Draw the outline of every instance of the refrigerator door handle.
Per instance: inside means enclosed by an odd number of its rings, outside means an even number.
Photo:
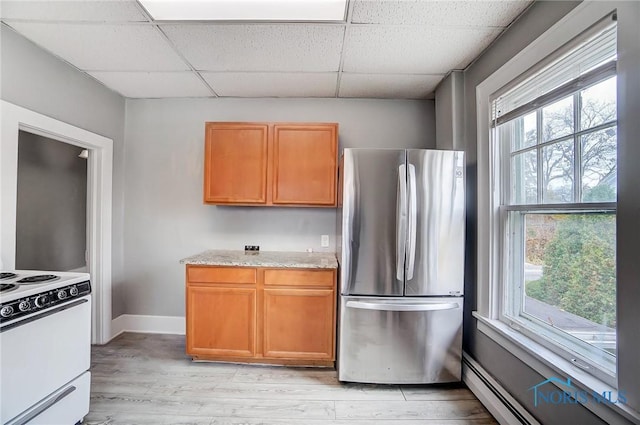
[[[397,280],[403,281],[404,279],[405,258],[406,250],[407,218],[407,193],[406,170],[406,166],[403,164],[398,167],[398,196],[396,210],[397,219],[396,224],[396,276]]]
[[[408,256],[408,263],[406,277],[406,281],[413,279],[415,266],[417,227],[417,211],[418,207],[417,200],[417,187],[415,166],[409,163],[409,185],[408,189],[409,193],[409,217],[408,228],[409,226],[408,235],[409,239]]]
[[[456,309],[459,308],[459,304],[454,302],[448,303],[392,303],[369,301],[349,301],[345,304],[347,308],[352,308],[369,310],[388,311],[410,312],[413,311],[417,312],[422,311],[435,311]]]
[[[343,193],[347,193],[350,195],[343,198],[343,220],[342,227],[343,247],[344,253],[343,257],[344,261],[341,265],[343,272],[340,281],[340,289],[341,293],[347,293],[351,282],[351,260],[353,253],[353,241],[354,243],[353,231],[355,211],[355,199],[356,185],[355,176],[351,168],[346,166],[347,162],[353,163],[353,158],[349,152],[345,152],[344,158],[343,179]]]

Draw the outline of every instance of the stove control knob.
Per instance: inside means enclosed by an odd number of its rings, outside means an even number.
[[[14,311],[12,306],[5,306],[0,309],[0,316],[4,317],[8,317],[12,315]]]
[[[20,302],[18,307],[21,312],[24,312],[29,310],[30,308],[30,304],[28,300],[25,300]]]
[[[78,291],[77,287],[74,286],[69,289],[69,294],[72,296],[76,296],[78,295]]]
[[[57,296],[59,300],[65,300],[63,299],[67,298],[67,294],[65,290],[60,290],[59,292],[58,290]]]
[[[48,297],[45,295],[40,295],[35,299],[35,303],[36,307],[41,308],[45,306],[48,302]]]

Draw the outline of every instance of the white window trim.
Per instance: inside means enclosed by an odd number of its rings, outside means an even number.
[[[537,211],[547,213],[561,213],[616,212],[616,202],[581,202],[580,184],[575,184],[572,201],[559,204],[545,204],[542,198],[543,189],[540,183],[541,163],[537,164],[538,187],[537,200],[532,204],[521,204],[511,201],[510,171],[512,154],[511,144],[507,148],[499,138],[510,136],[514,119],[535,112],[538,128],[540,130],[541,109],[548,104],[542,103],[536,109],[527,111],[511,117],[493,129],[493,134],[501,134],[498,138],[490,142],[495,145],[498,141],[500,160],[493,165],[500,171],[501,188],[500,200],[502,205],[499,223],[502,249],[500,256],[503,266],[499,269],[503,272],[498,286],[502,295],[499,319],[535,341],[571,361],[579,367],[592,370],[593,375],[609,384],[610,388],[616,388],[616,362],[615,355],[604,353],[592,345],[560,329],[545,324],[538,318],[524,312],[521,301],[524,295],[524,282],[517,282],[517,275],[523,275],[521,265],[513,265],[514,258],[524,259],[522,240],[523,236],[513,236],[514,219],[511,214],[518,211],[525,214]],[[525,151],[537,151],[540,156],[540,146],[550,146],[557,143],[572,142],[577,153],[581,135],[617,126],[617,120],[611,120],[592,128],[583,129],[576,127],[572,133],[547,141],[541,140],[541,135],[538,131],[536,144],[517,150],[518,154]],[[574,88],[574,92],[563,92],[564,98],[573,98],[572,111],[576,118],[581,114],[579,103],[576,98],[587,86]],[[591,79],[589,86],[598,84],[615,76],[610,70],[606,73],[597,71],[596,77]],[[610,68],[610,63],[601,67]],[[579,166],[573,166],[575,172]],[[576,174],[576,182],[580,180]],[[518,269],[511,269],[512,265]]]
[[[581,389],[602,392],[603,388],[612,389],[610,385],[599,380],[500,321],[500,299],[501,265],[500,248],[502,235],[500,231],[500,179],[493,171],[500,161],[499,154],[492,145],[490,135],[491,127],[490,96],[576,37],[600,20],[615,11],[617,5],[607,2],[583,2],[476,87],[477,135],[477,157],[478,163],[477,194],[477,311],[472,313],[478,321],[477,329],[486,335],[546,378],[559,374],[571,377]],[[618,414],[635,423],[640,423],[640,413],[625,405],[604,405],[588,402],[585,407],[609,422],[612,414]]]
[[[543,346],[528,338],[520,332],[511,328],[506,324],[498,320],[488,319],[473,311],[473,316],[478,320],[477,329],[522,361],[542,376],[548,379],[553,376],[571,376],[571,381],[578,389],[590,392],[595,391],[601,394],[605,391],[613,390],[610,385],[595,378],[590,374],[576,367],[569,361]],[[624,404],[610,404],[586,403],[582,405],[607,423],[614,424],[620,422],[620,416],[634,423],[640,423],[640,414]],[[561,390],[566,390],[558,384],[554,383]],[[613,398],[616,399],[617,395],[614,390]]]

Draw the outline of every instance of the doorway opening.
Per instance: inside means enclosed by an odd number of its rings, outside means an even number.
[[[28,132],[19,129],[18,146],[16,221],[16,253],[15,268],[19,270],[37,270],[83,272],[87,271],[87,218],[87,160],[82,153],[87,151],[80,147]]]
[[[5,101],[1,101],[0,174],[2,178],[0,182],[0,262],[4,270],[15,270],[17,257],[17,227],[20,223],[18,219],[18,165],[19,137],[21,132],[50,139],[54,142],[70,145],[87,151],[86,166],[86,252],[86,267],[92,283],[92,343],[103,344],[111,340],[111,322],[112,318],[111,299],[112,211],[112,196],[113,140]]]

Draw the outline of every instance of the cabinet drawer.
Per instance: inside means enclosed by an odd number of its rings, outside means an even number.
[[[322,287],[333,288],[335,279],[333,270],[275,270],[265,270],[264,275],[264,282],[265,286],[283,286],[306,287]]]
[[[187,279],[188,283],[231,283],[254,284],[256,283],[256,268],[230,267],[188,267],[187,272]]]

